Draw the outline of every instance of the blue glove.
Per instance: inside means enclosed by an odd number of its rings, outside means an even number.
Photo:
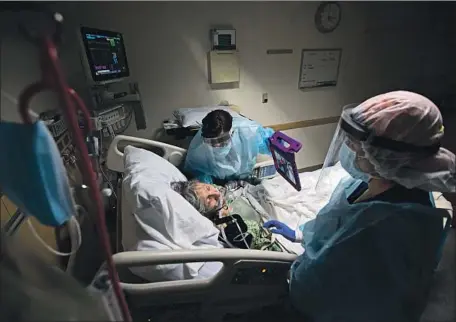
[[[293,242],[296,242],[297,240],[296,236],[296,232],[289,227],[285,224],[279,221],[275,220],[271,220],[264,223],[263,227],[269,229],[273,233],[281,235],[287,239]]]

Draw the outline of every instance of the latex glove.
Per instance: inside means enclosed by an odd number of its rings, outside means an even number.
[[[279,221],[275,220],[271,220],[264,223],[263,227],[269,229],[273,233],[281,235],[287,239],[293,242],[300,242],[302,239],[302,234],[299,230],[298,234],[297,232],[293,230],[285,224]]]

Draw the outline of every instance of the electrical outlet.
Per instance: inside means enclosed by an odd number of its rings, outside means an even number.
[[[268,103],[268,93],[263,93],[262,96],[262,103]]]

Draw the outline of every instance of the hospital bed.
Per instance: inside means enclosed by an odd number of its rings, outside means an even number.
[[[171,251],[122,251],[122,231],[127,227],[122,220],[131,215],[130,211],[125,202],[125,195],[122,191],[122,174],[124,170],[124,160],[123,149],[129,145],[148,150],[167,160],[175,166],[179,166],[184,159],[187,150],[156,141],[120,135],[115,137],[108,150],[107,157],[107,165],[110,170],[119,173],[117,188],[118,203],[116,247],[117,252],[114,256],[114,261],[119,269],[122,285],[130,305],[135,310],[150,307],[152,303],[158,306],[172,303],[189,304],[193,305],[205,316],[211,321],[215,321],[217,316],[221,317],[227,313],[240,313],[279,302],[286,298],[288,290],[287,276],[291,263],[296,259],[296,254],[264,251],[233,249],[187,250]],[[149,282],[130,273],[129,268],[137,266],[164,265],[190,262],[218,262],[223,264],[223,268],[210,278],[204,279]],[[255,167],[254,173],[262,177],[273,177],[270,166],[274,167],[272,159],[268,158],[259,161]]]
[[[123,224],[122,219],[132,215],[125,202],[125,197],[122,191],[122,174],[124,170],[124,148],[129,145],[149,150],[167,160],[175,166],[179,166],[184,161],[186,150],[157,141],[120,135],[113,140],[107,153],[107,165],[110,170],[119,173],[117,197],[118,196],[117,252],[114,256],[114,261],[119,269],[123,289],[133,310],[144,309],[154,305],[176,304],[183,305],[190,305],[191,310],[197,310],[210,321],[215,321],[227,313],[240,313],[279,303],[286,298],[288,290],[287,275],[292,262],[303,250],[300,244],[293,243],[287,248],[291,253],[233,249],[151,251],[122,251],[121,241]],[[318,180],[319,170],[300,174],[302,189],[301,193],[296,191],[282,178],[272,175],[268,172],[270,180],[264,180],[262,184],[264,197],[265,209],[271,214],[271,218],[280,220],[295,228],[304,222],[313,219],[318,211],[328,200],[335,186],[346,173],[341,167],[334,166],[328,180],[326,190],[317,195],[313,188]],[[222,262],[224,267],[209,278],[199,279],[150,282],[133,275],[128,269],[132,267],[184,263],[191,262]],[[440,194],[434,194],[437,207],[452,210],[451,204]],[[271,159],[258,162],[255,168],[257,175],[274,164]],[[284,241],[278,236],[279,241]]]

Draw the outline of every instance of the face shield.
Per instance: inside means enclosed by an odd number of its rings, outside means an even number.
[[[204,175],[223,180],[234,179],[243,179],[247,178],[251,175],[256,162],[256,159],[259,154],[270,154],[268,142],[269,137],[275,132],[271,129],[263,128],[260,124],[243,117],[233,118],[233,122],[232,131],[224,133],[216,138],[206,138],[202,136],[202,130],[199,131],[192,140],[188,149],[185,161],[184,170],[197,176]]]
[[[203,137],[203,140],[204,142],[212,147],[216,148],[220,148],[224,147],[229,146],[231,141],[232,131],[226,133],[222,133],[219,137],[210,138],[207,138]]]
[[[375,167],[370,160],[371,156],[366,153],[366,150],[372,150],[371,148],[378,150],[387,150],[401,153],[405,152],[418,153],[424,155],[428,155],[436,153],[440,147],[439,145],[431,146],[418,146],[382,137],[377,136],[365,127],[357,123],[353,120],[351,115],[353,110],[357,105],[353,104],[344,107],[337,127],[324,162],[316,187],[317,191],[323,187],[329,185],[331,180],[331,168],[339,162],[342,166],[353,178],[362,180],[367,182],[370,177],[380,176],[377,172]],[[385,164],[397,161],[390,158],[387,160],[376,160],[375,164]]]

